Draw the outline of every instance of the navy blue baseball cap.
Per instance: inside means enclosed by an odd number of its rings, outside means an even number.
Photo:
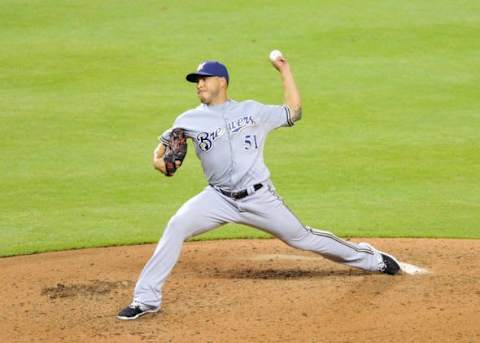
[[[213,76],[224,77],[229,84],[229,75],[227,69],[224,64],[217,61],[206,61],[201,63],[198,67],[196,72],[188,74],[186,77],[187,81],[195,83],[197,82],[199,77],[206,76]]]

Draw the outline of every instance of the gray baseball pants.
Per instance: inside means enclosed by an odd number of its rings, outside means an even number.
[[[271,182],[263,182],[263,187],[257,191],[249,190],[250,195],[242,199],[236,200],[227,197],[211,186],[207,186],[203,191],[186,202],[169,221],[153,255],[145,266],[137,282],[134,292],[134,300],[148,306],[159,307],[162,299],[161,293],[163,285],[179,258],[184,240],[216,228],[226,223],[232,222],[251,226],[267,232],[277,237],[289,245],[296,248],[317,253],[328,259],[357,268],[369,271],[379,271],[382,259],[380,253],[366,244],[357,244],[345,241],[328,232],[313,229],[303,225],[284,203],[282,199],[277,195]]]

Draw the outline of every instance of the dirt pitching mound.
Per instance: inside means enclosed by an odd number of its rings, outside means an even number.
[[[160,312],[127,322],[116,320],[116,312],[131,301],[132,290],[143,266],[154,250],[154,245],[91,249],[0,259],[0,342],[336,342],[370,341],[379,342],[480,342],[480,240],[371,239],[367,239],[378,248],[390,252],[408,264],[424,269],[428,272],[390,276],[382,274],[370,274],[330,262],[314,254],[293,249],[277,240],[236,240],[186,243],[180,259],[164,289],[164,303]]]

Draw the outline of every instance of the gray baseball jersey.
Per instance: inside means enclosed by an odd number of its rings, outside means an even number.
[[[224,224],[233,222],[251,226],[272,234],[293,247],[314,252],[334,261],[369,271],[380,271],[384,266],[380,252],[366,243],[357,244],[345,241],[328,232],[317,230],[302,224],[299,220],[288,208],[276,192],[269,178],[270,174],[263,160],[263,149],[267,135],[273,129],[284,126],[292,126],[293,122],[287,106],[266,105],[253,101],[238,102],[230,100],[223,104],[214,106],[201,105],[180,115],[175,121],[173,126],[185,129],[187,134],[193,141],[209,185],[201,192],[186,202],[169,221],[153,255],[145,266],[137,282],[134,293],[134,302],[156,309],[160,307],[162,299],[162,289],[168,276],[179,258],[183,242],[188,238],[216,228]],[[160,138],[163,143],[168,145],[171,130],[167,130]],[[227,192],[240,192],[244,194],[237,199]]]
[[[173,126],[185,129],[187,136],[191,138],[194,143],[197,156],[200,158],[205,176],[209,184],[225,190],[235,192],[249,187],[260,182],[266,181],[270,177],[270,173],[263,161],[263,149],[267,135],[271,130],[283,126],[293,126],[288,106],[266,105],[251,100],[239,102],[230,100],[221,105],[208,106],[203,104],[194,109],[185,112],[176,119]],[[170,139],[171,128],[162,134],[161,140],[166,146]]]

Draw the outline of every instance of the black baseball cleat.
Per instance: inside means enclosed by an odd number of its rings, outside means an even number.
[[[133,320],[138,318],[148,313],[154,313],[159,311],[161,307],[157,307],[157,308],[144,305],[134,301],[129,305],[123,309],[118,313],[117,318],[121,320]]]
[[[398,273],[401,269],[399,262],[392,256],[385,253],[381,252],[381,256],[384,263],[384,267],[381,270],[381,272],[391,275],[394,275]]]

